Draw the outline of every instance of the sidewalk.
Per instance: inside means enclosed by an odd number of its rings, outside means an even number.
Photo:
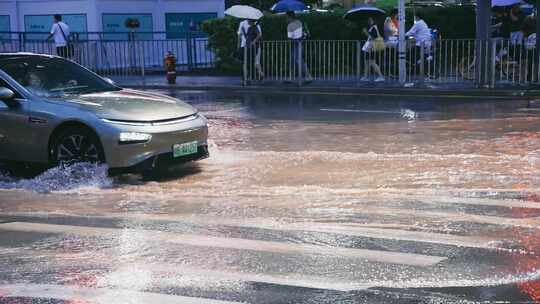
[[[472,83],[450,83],[452,84],[426,82],[422,85],[410,83],[402,86],[395,82],[385,82],[381,83],[367,82],[360,83],[354,80],[324,81],[316,81],[301,86],[297,83],[287,83],[272,81],[259,82],[243,87],[240,77],[228,76],[178,76],[176,84],[168,85],[165,76],[150,75],[143,78],[139,76],[111,77],[117,84],[124,87],[139,89],[215,90],[246,91],[250,92],[297,93],[342,93],[369,95],[379,95],[398,96],[402,95],[413,96],[440,97],[483,98],[499,99],[520,98],[540,98],[540,88],[520,87],[504,87],[492,89],[474,87]]]

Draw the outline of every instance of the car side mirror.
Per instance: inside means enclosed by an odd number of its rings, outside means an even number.
[[[3,101],[8,101],[13,99],[15,95],[15,93],[11,90],[7,88],[3,87],[0,87],[0,100]]]
[[[112,85],[116,85],[115,81],[107,77],[103,77],[104,80],[108,83]]]
[[[11,89],[4,87],[0,87],[0,101],[4,103],[9,107],[13,107],[18,105],[18,103],[15,99],[15,94]]]

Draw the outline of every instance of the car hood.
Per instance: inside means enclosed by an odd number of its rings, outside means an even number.
[[[186,103],[174,98],[159,94],[126,89],[116,91],[81,95],[76,98],[67,100],[69,102],[85,108],[95,113],[101,118],[114,120],[147,122],[173,119],[188,116],[198,112],[195,108]]]

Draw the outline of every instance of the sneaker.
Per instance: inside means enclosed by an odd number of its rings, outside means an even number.
[[[377,77],[375,80],[375,82],[384,82],[385,80],[385,78],[381,76],[382,77]]]
[[[362,81],[370,81],[369,77],[363,77],[359,80]]]

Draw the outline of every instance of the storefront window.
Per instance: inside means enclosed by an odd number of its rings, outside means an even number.
[[[188,37],[189,34],[192,37],[206,37],[206,34],[202,30],[201,25],[203,21],[210,19],[217,18],[217,13],[166,13],[165,15],[167,39],[182,39]]]
[[[10,16],[8,15],[0,15],[0,39],[10,39],[10,37],[9,33],[5,33],[10,31]]]
[[[153,39],[153,20],[151,14],[103,14],[103,40],[128,40],[131,32],[135,40],[149,40]],[[133,27],[129,27],[130,24]]]
[[[31,40],[42,40],[46,38],[51,29],[53,22],[53,15],[25,15],[24,17],[25,31],[27,32],[26,39]],[[62,14],[62,21],[68,25],[73,36],[81,40],[87,40],[87,19],[86,14]]]

